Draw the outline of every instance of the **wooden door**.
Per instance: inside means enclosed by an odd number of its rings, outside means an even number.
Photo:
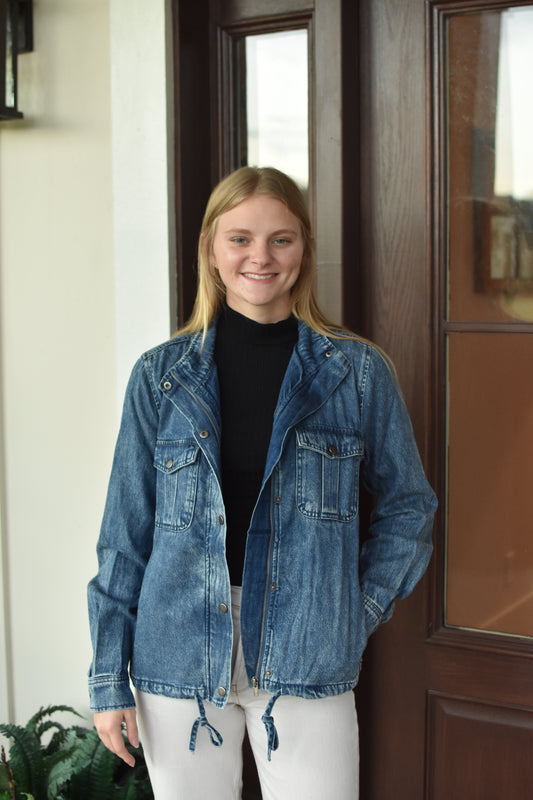
[[[424,0],[363,0],[359,3],[361,156],[360,265],[363,294],[363,331],[388,351],[396,363],[425,464],[440,501],[434,558],[427,575],[412,597],[398,604],[394,617],[371,638],[357,695],[361,730],[361,800],[501,800],[533,797],[533,614],[532,476],[533,428],[533,311],[531,195],[497,189],[495,137],[501,88],[503,12],[510,3]],[[521,171],[532,171],[524,156]],[[531,104],[530,89],[521,102]]]

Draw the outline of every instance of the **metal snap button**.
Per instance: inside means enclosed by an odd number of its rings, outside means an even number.
[[[267,670],[266,672],[266,676],[269,677],[273,676],[272,675],[272,670]]]
[[[224,603],[220,603],[219,608],[220,611],[224,614],[226,614],[228,611],[228,606]]]
[[[172,388],[172,383],[169,381],[165,381],[163,384],[163,388],[168,391],[169,390]]]
[[[219,686],[218,691],[219,696],[224,697],[226,694],[226,690],[224,687],[220,687]]]
[[[173,466],[173,462],[174,463],[172,458],[171,458],[167,460],[166,465],[167,468],[171,468]]]
[[[274,591],[277,589],[277,585],[274,583],[272,583],[270,587],[271,590]]]
[[[330,454],[334,455],[338,454],[338,448],[334,445],[332,444],[328,446],[328,450]]]
[[[201,430],[199,434],[201,438],[203,438],[204,439],[209,437],[209,431],[205,430]]]
[[[325,353],[326,358],[328,358],[332,356],[332,350],[327,350]]]
[[[221,526],[222,525],[224,524],[224,519],[223,515],[219,515],[218,520]]]

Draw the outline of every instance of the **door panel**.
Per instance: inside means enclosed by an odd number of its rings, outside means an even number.
[[[494,127],[500,12],[508,3],[390,0],[379,4],[366,0],[360,6],[361,46],[361,205],[365,333],[387,349],[396,363],[428,474],[441,503],[435,533],[436,550],[429,572],[412,597],[398,605],[393,619],[372,637],[364,662],[360,687],[362,800],[528,798],[533,779],[531,758],[533,699],[533,644],[527,604],[533,585],[529,564],[530,491],[530,392],[524,381],[531,353],[533,327],[527,311],[530,294],[528,253],[517,273],[515,252],[523,253],[519,231],[509,245],[508,200],[483,213],[479,203],[494,180],[487,154],[495,149],[483,129]],[[490,259],[490,247],[498,247],[496,261]]]
[[[531,790],[529,755],[533,747],[533,713],[530,709],[451,696],[430,692],[428,706],[428,796],[435,800],[447,800],[465,797],[500,800],[500,798],[527,798]]]

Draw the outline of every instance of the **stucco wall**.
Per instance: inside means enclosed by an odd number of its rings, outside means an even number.
[[[35,0],[34,7],[35,52],[19,57],[19,105],[25,116],[23,122],[0,123],[0,277],[1,281],[0,374],[0,473],[2,594],[0,601],[0,721],[24,722],[41,704],[68,703],[87,713],[86,675],[90,654],[85,595],[86,584],[96,569],[95,542],[102,513],[124,385],[133,362],[141,350],[167,337],[170,331],[165,24],[165,1],[146,3],[141,0]]]

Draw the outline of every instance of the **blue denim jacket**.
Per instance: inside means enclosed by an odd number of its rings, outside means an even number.
[[[311,699],[343,693],[356,685],[363,651],[373,629],[391,616],[395,600],[409,594],[426,569],[432,550],[432,523],[437,501],[424,475],[406,408],[390,365],[374,346],[354,339],[327,339],[300,322],[298,339],[280,391],[262,485],[249,527],[242,586],[241,635],[249,683],[276,696],[289,694]],[[221,426],[217,374],[213,356],[216,327],[212,325],[203,344],[201,334],[179,336],[144,354],[135,366],[127,390],[98,548],[99,572],[89,585],[89,606],[94,655],[89,675],[92,709],[98,711],[134,706],[129,677],[137,689],[170,697],[196,698],[203,714],[203,699],[223,708],[230,692],[232,629],[229,576],[225,556],[225,514],[220,481]],[[361,480],[376,498],[369,539],[359,548],[359,486]]]

